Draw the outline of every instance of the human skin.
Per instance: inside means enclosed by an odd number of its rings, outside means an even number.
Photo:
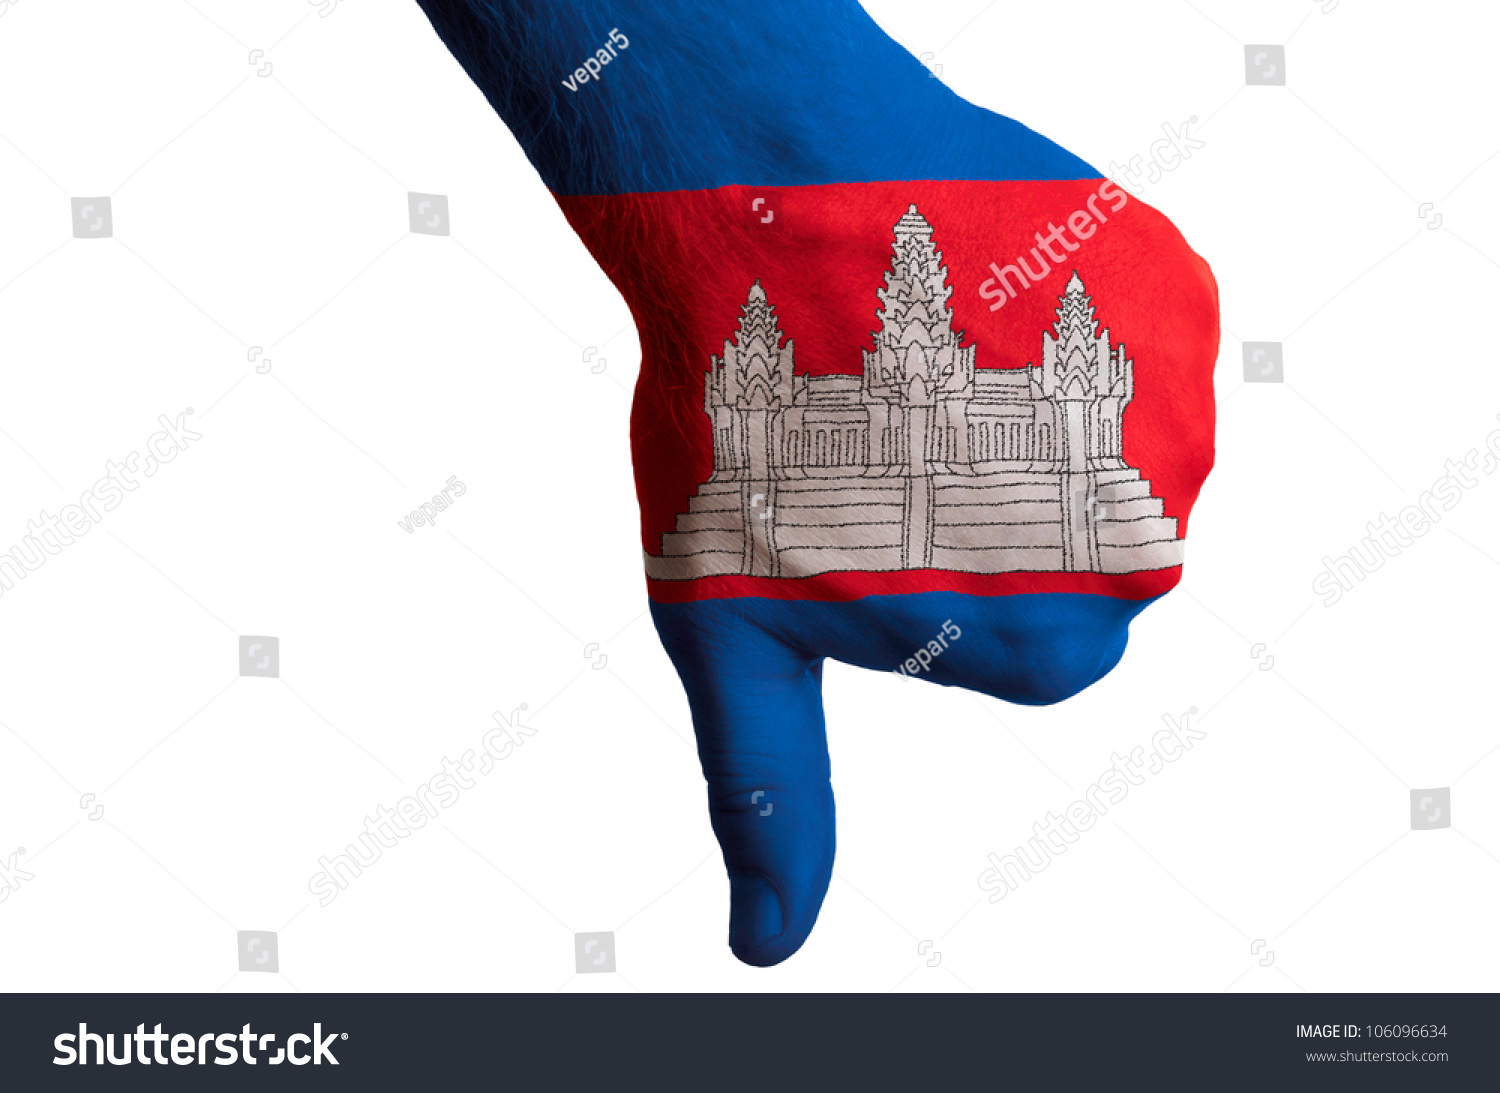
[[[747,964],[773,965],[797,950],[811,931],[833,870],[835,815],[821,699],[821,664],[828,658],[1035,705],[1057,702],[1094,683],[1122,658],[1130,619],[1179,580],[1181,567],[1099,543],[1169,526],[1176,546],[1213,457],[1212,369],[1218,346],[1217,290],[1208,268],[1162,215],[1113,187],[1090,166],[1017,122],[959,99],[849,0],[769,0],[749,6],[718,0],[418,0],[435,29],[517,139],[575,230],[630,305],[643,348],[630,429],[653,619],[689,696],[713,821],[731,884],[730,948]],[[717,423],[777,432],[764,460],[790,462],[790,422],[822,420],[795,388],[799,377],[847,377],[847,395],[826,396],[831,421],[857,402],[872,424],[858,438],[860,468],[827,483],[846,498],[877,497],[899,543],[846,553],[869,561],[820,571],[834,537],[874,544],[882,531],[806,531],[794,499],[828,470],[724,464],[750,442],[740,432],[716,442]],[[1070,424],[1067,393],[1019,385],[994,418],[949,432],[942,398],[965,399],[1042,358],[1044,332],[1065,341],[1097,326],[1134,361],[1129,398],[1101,395]],[[997,530],[980,508],[1031,474],[1053,491],[1046,515]],[[982,470],[979,447],[1020,435],[1034,447],[988,466],[992,486],[969,510],[945,504]],[[704,393],[715,359],[741,361],[749,391],[717,410]],[[739,351],[725,344],[748,314],[756,324],[775,311],[775,344]],[[717,488],[743,511],[722,527],[692,505]],[[1049,432],[1007,433],[1010,413],[1046,403]],[[1137,470],[1150,493],[1127,503],[1099,485]],[[1010,293],[996,273],[1018,261],[1049,271]],[[1070,470],[1061,438],[1085,436],[1101,450]],[[942,514],[974,510],[980,531],[944,530]],[[1116,433],[1088,416],[1113,405]],[[795,342],[795,364],[782,364],[783,337]],[[664,561],[677,541],[694,561]],[[855,493],[873,477],[892,492]],[[1017,512],[1042,502],[1018,492]],[[1065,513],[1076,482],[1081,512]],[[927,531],[910,515],[925,504]],[[902,258],[913,237],[921,260]],[[912,295],[937,296],[913,311]]]

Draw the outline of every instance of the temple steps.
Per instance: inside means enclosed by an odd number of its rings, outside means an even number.
[[[1183,542],[1179,540],[1158,541],[1131,547],[1100,546],[1100,557],[1101,571],[1108,574],[1128,573],[1143,570],[1170,568],[1183,565]]]
[[[1049,501],[1035,500],[1019,500],[988,504],[972,503],[954,504],[940,498],[934,509],[934,521],[937,526],[979,525],[984,526],[1047,522],[1060,523],[1059,503],[1055,497]]]
[[[842,570],[888,571],[916,567],[902,557],[909,479],[849,474],[786,480],[756,485],[771,510],[770,534],[780,575],[792,577]],[[1062,478],[1054,474],[1010,471],[974,476],[938,474],[931,479],[931,568],[968,572],[1061,571],[1064,563]],[[1165,516],[1164,503],[1135,469],[1094,470],[1096,535],[1100,572],[1123,573],[1181,565],[1182,556],[1177,519]],[[662,540],[662,557],[647,556],[647,574],[660,580],[741,573],[745,558],[745,482],[723,481],[703,484]]]
[[[1162,499],[1149,496],[1125,500],[1121,500],[1099,496],[1095,511],[1101,521],[1127,521],[1150,517],[1162,518],[1164,514],[1164,503]]]
[[[934,544],[930,568],[980,573],[998,573],[1022,571],[1058,571],[1062,569],[1063,555],[1061,547],[997,547],[962,549],[943,547]]]
[[[963,479],[943,478],[934,480],[936,503],[940,505],[980,505],[997,506],[1012,502],[1048,502],[1055,505],[1058,501],[1058,478],[1050,479],[1022,477],[1012,481],[990,482],[990,478],[1000,476],[986,476],[985,484],[967,484]]]
[[[1150,482],[1138,479],[1133,481],[1101,482],[1097,485],[1096,494],[1100,502],[1122,501],[1150,497]]]
[[[669,556],[685,556],[702,553],[723,552],[733,552],[738,558],[743,552],[744,532],[738,528],[731,530],[708,530],[663,534],[663,554]]]
[[[1177,522],[1175,518],[1147,517],[1129,521],[1100,520],[1097,525],[1097,534],[1100,547],[1133,547],[1155,542],[1176,542]]]
[[[778,498],[775,518],[777,527],[830,527],[844,525],[876,523],[891,523],[899,526],[903,521],[904,506],[899,502],[880,504],[803,505],[797,506],[787,503],[784,498]]]
[[[724,482],[720,483],[707,483],[700,486],[697,494],[689,500],[689,513],[697,513],[716,511],[729,511],[738,512],[741,504],[741,484],[737,482]]]
[[[895,546],[874,548],[808,549],[787,548],[778,551],[781,575],[794,577],[811,575],[836,570],[890,571],[903,569],[900,544]]]
[[[844,477],[781,481],[776,484],[776,503],[785,508],[826,506],[830,504],[849,505],[890,504],[900,506],[904,504],[905,480],[897,478],[873,479],[850,476]]]
[[[1047,523],[968,526],[935,526],[933,534],[933,547],[968,551],[973,550],[1045,547],[1054,547],[1060,550],[1062,546],[1062,524],[1058,521]]]
[[[836,549],[859,548],[900,547],[904,529],[902,523],[898,522],[847,524],[836,526],[794,526],[778,524],[774,531],[775,546],[780,554],[800,548]]]
[[[683,513],[676,516],[676,534],[711,531],[724,531],[739,532],[742,524],[739,507],[737,503],[732,507],[726,506],[715,509]]]
[[[647,576],[655,579],[672,580],[685,580],[705,576],[739,574],[744,556],[740,550],[731,552],[709,551],[694,555],[656,556],[645,554],[645,567]]]

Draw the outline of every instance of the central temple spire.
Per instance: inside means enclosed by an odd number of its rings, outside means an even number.
[[[952,330],[953,314],[948,302],[954,290],[946,284],[948,271],[933,241],[933,228],[913,203],[895,225],[890,269],[884,275],[885,286],[876,291],[882,307],[875,313],[881,328],[873,332],[874,351],[864,351],[865,383],[872,394],[906,404],[930,404],[936,397],[970,390],[973,380],[974,347],[960,348],[964,332]]]
[[[1096,380],[1099,352],[1098,325],[1091,299],[1086,293],[1081,279],[1075,270],[1060,299],[1054,328],[1062,387],[1077,394],[1094,389]]]

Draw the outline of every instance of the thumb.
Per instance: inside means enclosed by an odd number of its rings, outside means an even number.
[[[651,605],[656,627],[688,694],[708,794],[711,822],[722,849],[731,889],[729,944],[737,958],[756,967],[779,963],[800,948],[812,929],[831,878],[835,843],[834,808],[821,697],[822,658],[802,653],[743,616],[729,600]]]

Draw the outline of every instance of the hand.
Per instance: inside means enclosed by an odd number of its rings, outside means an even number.
[[[630,426],[653,619],[689,695],[713,822],[731,878],[731,949],[748,964],[774,965],[798,949],[811,930],[831,875],[836,839],[820,688],[825,657],[1032,704],[1056,702],[1095,682],[1121,659],[1129,620],[1178,581],[1187,513],[1211,465],[1218,293],[1207,267],[1164,218],[1043,137],[955,97],[849,2],[773,0],[746,10],[726,3],[623,5],[612,32],[575,2],[550,4],[545,21],[518,0],[420,0],[444,38],[513,129],[586,246],[631,304],[644,357]],[[570,59],[594,58],[583,81]]]

